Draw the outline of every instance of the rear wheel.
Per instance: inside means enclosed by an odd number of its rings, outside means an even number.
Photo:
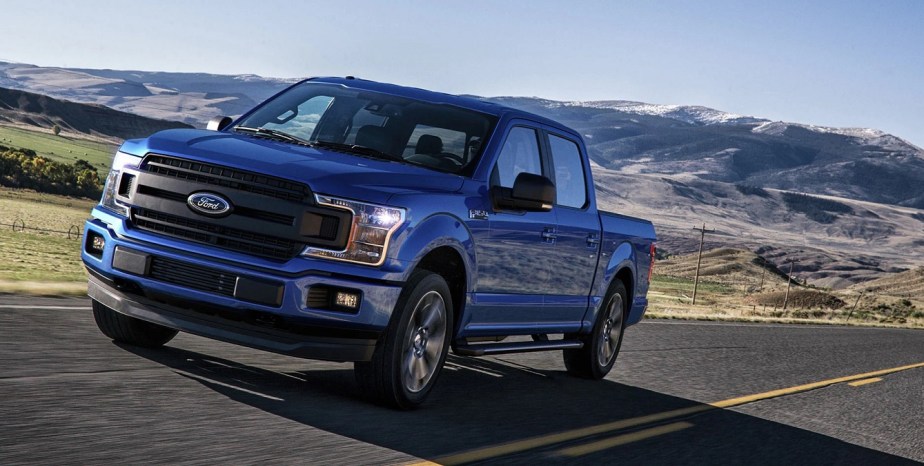
[[[613,366],[621,346],[628,308],[627,292],[623,283],[617,280],[611,287],[604,300],[604,305],[599,312],[592,333],[581,338],[584,344],[584,348],[572,350],[565,350],[563,356],[567,371],[574,376],[593,379],[601,379],[607,375]]]
[[[115,341],[143,347],[155,348],[164,345],[177,335],[177,330],[151,323],[122,314],[93,299],[92,305],[95,321],[103,334]]]
[[[355,362],[355,372],[358,383],[365,394],[384,404],[401,409],[408,409],[421,405],[435,384],[446,357],[451,336],[453,312],[449,288],[442,276],[426,271],[419,271],[412,274],[395,308],[395,313],[370,362]]]

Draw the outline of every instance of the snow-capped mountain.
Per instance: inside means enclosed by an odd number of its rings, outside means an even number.
[[[576,101],[565,104],[570,106],[617,110],[622,112],[643,115],[658,116],[673,119],[695,125],[732,125],[758,123],[762,123],[768,120],[735,114],[701,106],[675,105],[666,105],[629,101],[618,101]]]

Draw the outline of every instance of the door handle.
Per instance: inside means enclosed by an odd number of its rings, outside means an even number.
[[[541,234],[541,238],[542,238],[544,242],[550,243],[554,242],[557,238],[557,234],[555,232],[553,228],[546,227]]]
[[[600,240],[597,234],[591,234],[586,239],[588,247],[596,247],[600,244]]]

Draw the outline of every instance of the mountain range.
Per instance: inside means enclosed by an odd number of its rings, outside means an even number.
[[[105,138],[109,137],[123,139],[142,137],[163,129],[191,127],[183,123],[152,118],[116,110],[100,104],[80,104],[43,95],[24,91],[0,88],[0,121],[9,124],[50,128],[57,126],[63,130]]]
[[[699,236],[692,231],[693,225],[717,229],[707,237],[707,246],[744,246],[780,264],[796,258],[795,272],[813,284],[838,288],[924,265],[924,151],[898,137],[874,129],[829,127],[774,121],[697,106],[652,104],[621,100],[567,102],[531,97],[492,97],[486,99],[560,120],[583,134],[593,161],[599,203],[609,210],[653,219],[658,230],[662,249],[674,253],[692,252],[699,245]],[[148,117],[182,122],[201,127],[214,115],[237,115],[298,80],[235,75],[51,68],[0,62],[0,87],[23,90],[78,102],[97,104]]]

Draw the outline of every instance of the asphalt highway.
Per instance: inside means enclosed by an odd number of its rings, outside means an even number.
[[[451,357],[427,405],[413,412],[400,412],[368,404],[359,397],[350,365],[290,358],[181,334],[160,351],[116,345],[97,331],[87,299],[42,299],[0,295],[0,464],[127,464],[150,463],[226,464],[411,464],[415,463],[550,464],[891,464],[924,462],[924,331],[825,326],[786,326],[649,320],[628,329],[616,367],[606,380],[595,382],[568,377],[558,352],[478,358]]]

